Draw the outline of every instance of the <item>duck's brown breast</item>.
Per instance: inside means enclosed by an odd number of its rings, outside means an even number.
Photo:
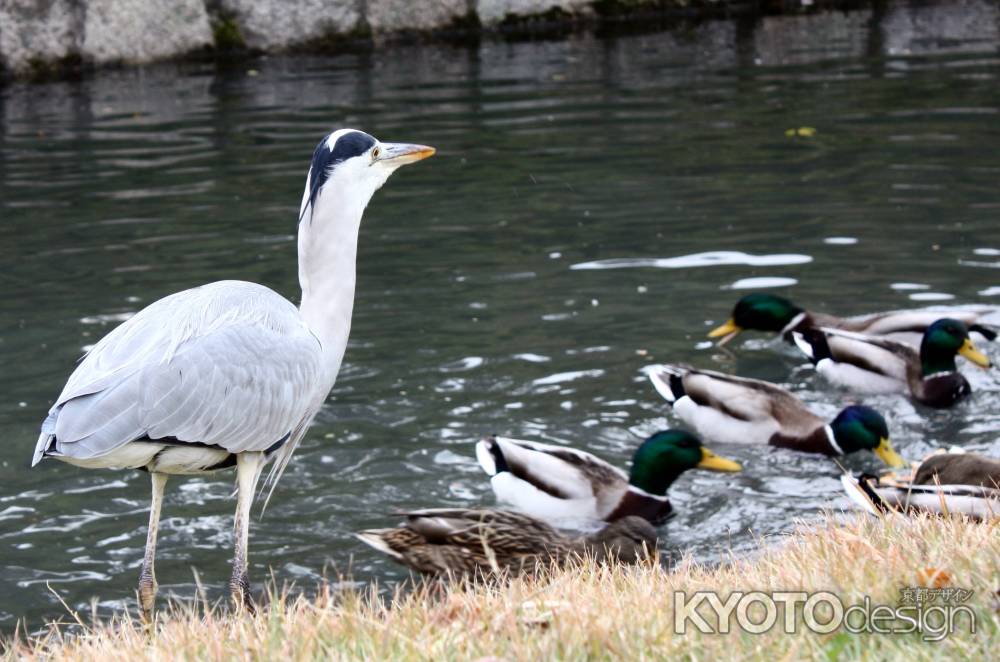
[[[604,521],[611,522],[629,516],[638,516],[654,524],[662,524],[673,515],[673,510],[668,498],[661,499],[629,490],[624,493],[614,510],[604,517]]]

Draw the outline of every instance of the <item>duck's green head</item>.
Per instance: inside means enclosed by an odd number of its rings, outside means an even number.
[[[980,367],[989,368],[991,364],[989,358],[977,349],[970,338],[967,326],[961,321],[950,318],[943,318],[936,321],[926,329],[921,343],[920,354],[923,375],[928,376],[938,373],[956,371],[955,356],[960,354]]]
[[[741,470],[741,466],[734,461],[718,456],[702,446],[700,440],[691,433],[681,430],[666,430],[655,433],[643,442],[634,454],[629,484],[640,488],[648,493],[661,496],[665,494],[670,485],[686,470],[696,468],[727,472],[736,472]]]
[[[724,324],[710,332],[708,336],[712,338],[723,337],[722,343],[728,342],[741,331],[746,329],[762,331],[779,332],[785,329],[803,310],[787,299],[776,295],[764,293],[752,293],[741,298],[734,307],[732,317]]]
[[[871,450],[891,467],[901,467],[907,464],[895,451],[889,440],[888,426],[883,416],[869,407],[854,404],[842,410],[830,425],[835,441],[845,454],[863,450]]]

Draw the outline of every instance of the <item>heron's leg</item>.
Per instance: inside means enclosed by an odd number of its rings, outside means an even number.
[[[152,618],[154,604],[158,586],[155,578],[154,567],[155,554],[162,501],[165,487],[168,477],[166,473],[151,472],[152,494],[151,499],[149,524],[144,557],[140,575],[138,593],[143,616],[148,622]]]
[[[244,452],[237,455],[237,472],[238,498],[234,526],[235,547],[232,576],[230,582],[231,595],[236,608],[251,606],[247,566],[248,568],[247,555],[249,519],[250,509],[256,489],[256,485],[264,459],[263,452]]]

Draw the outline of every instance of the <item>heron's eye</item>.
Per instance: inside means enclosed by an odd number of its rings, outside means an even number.
[[[373,161],[378,159],[379,158],[381,154],[381,150],[379,146],[375,146],[372,152],[372,157]]]

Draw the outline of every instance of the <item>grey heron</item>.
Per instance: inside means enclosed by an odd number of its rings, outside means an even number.
[[[264,285],[236,280],[220,281],[173,294],[154,302],[102,338],[82,359],[44,420],[31,466],[48,456],[84,468],[145,469],[153,482],[149,526],[138,591],[143,615],[151,616],[157,588],[154,561],[160,510],[168,475],[200,474],[236,466],[237,500],[234,528],[234,556],[230,590],[236,606],[250,605],[247,560],[249,510],[263,466],[273,459],[269,476],[272,488],[334,384],[348,341],[355,290],[357,242],[362,215],[371,197],[398,167],[430,157],[435,149],[421,145],[384,143],[361,131],[341,128],[325,137],[314,150],[299,211],[297,246],[301,302],[299,308]]]

